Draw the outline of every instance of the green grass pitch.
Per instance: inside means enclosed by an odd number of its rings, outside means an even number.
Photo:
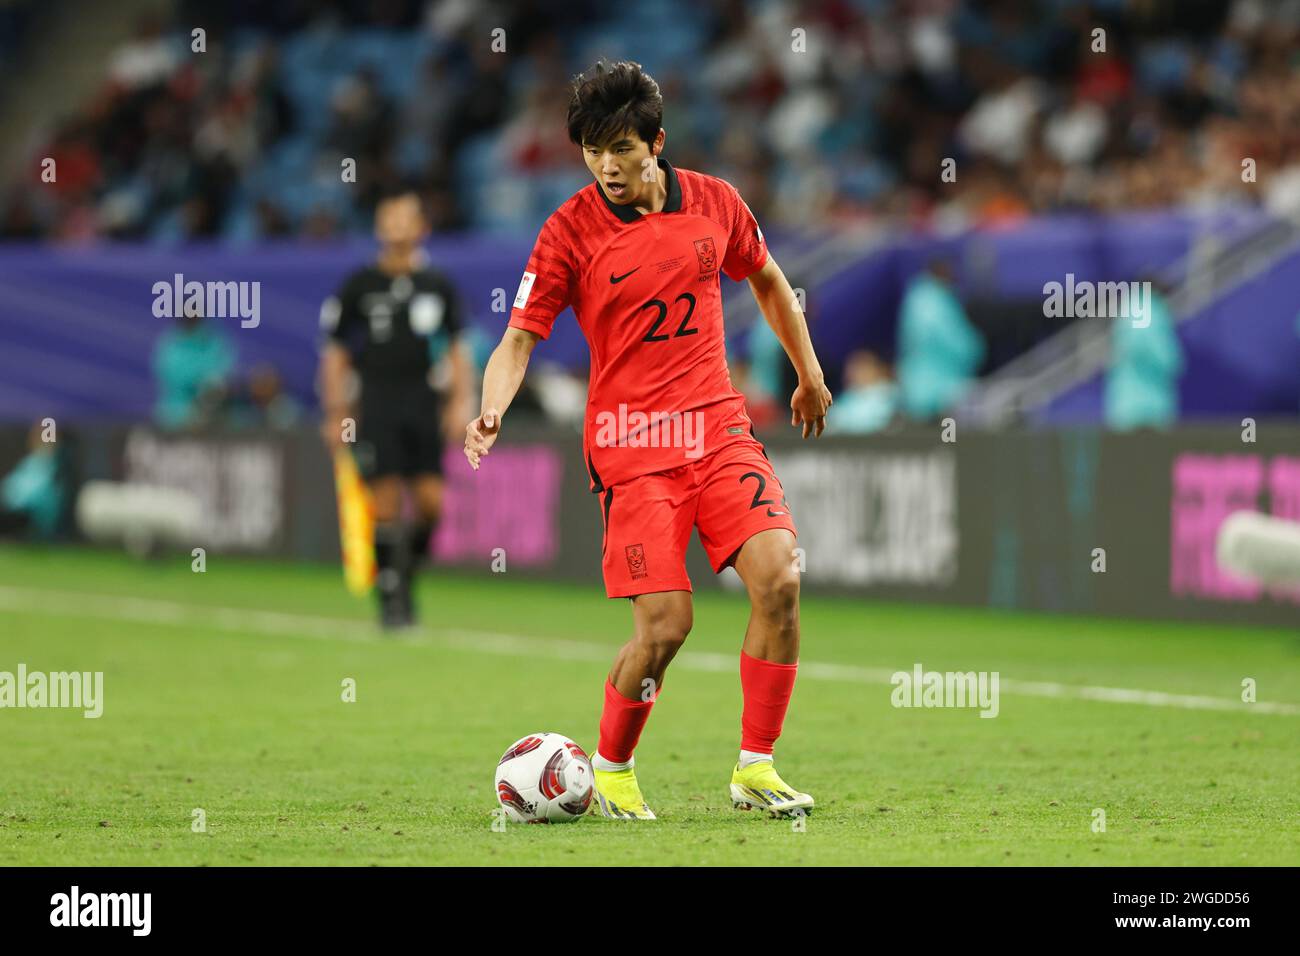
[[[384,639],[372,625],[370,605],[345,594],[338,568],[209,557],[205,574],[191,571],[188,555],[147,563],[89,550],[0,549],[0,671],[104,671],[104,714],[95,720],[71,710],[0,709],[0,865],[595,864],[1282,865],[1300,861],[1300,637],[1292,631],[1100,620],[804,597],[801,675],[777,755],[782,775],[819,801],[804,825],[731,809],[726,791],[739,740],[740,691],[736,659],[748,612],[743,597],[720,592],[698,596],[694,631],[668,677],[637,754],[640,780],[659,821],[635,824],[587,817],[571,825],[492,828],[493,774],[500,752],[524,733],[555,729],[594,749],[604,674],[631,627],[626,601],[608,601],[598,588],[528,582],[511,575],[427,577],[420,594],[425,629],[408,639]],[[921,662],[927,670],[998,671],[1004,681],[998,717],[983,720],[974,709],[895,709],[887,674]],[[1071,696],[1081,685],[1165,692],[1201,706],[1147,705]],[[1283,704],[1272,712],[1239,704],[1244,678],[1257,681],[1259,703]],[[342,701],[346,678],[356,681],[356,702]],[[203,810],[206,832],[193,832],[194,810]],[[1096,809],[1105,810],[1105,832],[1093,832]]]

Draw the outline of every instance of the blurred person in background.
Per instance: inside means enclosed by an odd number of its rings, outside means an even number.
[[[197,307],[187,304],[184,316],[157,341],[153,355],[153,369],[158,392],[155,408],[155,422],[164,429],[179,429],[199,427],[211,421],[225,398],[228,379],[235,363],[236,353],[225,334],[203,319]]]
[[[416,566],[427,550],[442,507],[444,438],[458,434],[471,409],[469,357],[459,339],[465,323],[459,296],[449,278],[429,265],[421,245],[430,229],[417,192],[401,186],[382,198],[375,209],[375,234],[381,246],[377,260],[351,274],[321,308],[321,326],[326,335],[320,361],[320,384],[324,413],[321,432],[330,451],[337,455],[345,443],[345,419],[353,417],[353,375],[359,382],[359,425],[354,454],[374,501],[376,581],[381,626],[390,630],[415,624],[412,584]],[[435,388],[433,378],[439,355],[448,357],[452,374],[446,402]],[[416,518],[411,528],[402,523],[403,492],[412,496]]]
[[[237,393],[228,417],[232,425],[237,427],[287,430],[298,424],[302,414],[299,404],[293,397],[284,391],[281,377],[277,369],[269,363],[261,362],[252,369]]]
[[[746,411],[755,428],[761,431],[779,423],[782,410],[775,397],[756,379],[752,362],[730,354],[727,361],[733,387],[744,396]]]
[[[742,354],[748,357],[731,365],[735,387],[746,396],[747,410],[759,431],[780,424],[785,414],[785,396],[793,393],[798,385],[797,373],[787,356],[783,346],[769,323],[760,320],[752,323],[742,335]],[[801,292],[798,306],[811,333],[816,327],[816,313],[807,311]],[[803,289],[803,280],[797,276],[789,280],[796,289]]]
[[[0,483],[0,535],[25,534],[41,538],[52,538],[59,530],[67,495],[64,457],[59,443],[43,441],[43,426],[37,422],[31,428],[28,439],[28,453]]]
[[[907,285],[900,308],[898,377],[902,410],[908,417],[919,420],[931,420],[952,408],[971,386],[986,352],[984,337],[968,320],[965,310],[953,289],[951,264],[937,259]]]
[[[834,432],[846,434],[867,434],[881,431],[888,427],[897,413],[899,404],[899,388],[893,380],[889,366],[878,355],[868,350],[858,350],[849,354],[845,361],[841,394],[837,401],[837,414],[834,420]]]
[[[1157,280],[1148,279],[1150,293],[1145,307],[1134,307],[1114,319],[1111,338],[1111,354],[1105,378],[1105,422],[1113,430],[1132,430],[1142,428],[1168,428],[1178,417],[1178,380],[1184,368],[1183,351],[1176,332],[1173,316],[1164,297],[1165,289]]]
[[[767,323],[759,320],[750,327],[747,343],[749,362],[739,367],[740,382],[735,386],[746,396],[747,408],[757,428],[762,428],[778,423],[782,410],[782,404],[778,398],[794,388],[787,388],[788,379],[787,368],[791,368],[779,339]]]

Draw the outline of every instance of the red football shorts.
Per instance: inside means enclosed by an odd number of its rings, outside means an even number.
[[[608,597],[613,598],[673,590],[693,590],[684,564],[692,527],[697,528],[701,542],[715,573],[732,564],[739,549],[753,534],[776,527],[797,533],[784,498],[784,490],[760,444],[753,438],[729,443],[716,452],[685,466],[641,476],[608,488],[598,495],[604,525],[603,574]]]

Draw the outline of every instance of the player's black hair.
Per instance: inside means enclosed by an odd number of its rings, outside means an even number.
[[[573,80],[567,116],[568,136],[574,144],[605,145],[629,128],[647,143],[653,142],[662,126],[663,112],[663,99],[656,81],[637,63],[629,61],[610,62],[603,59]]]

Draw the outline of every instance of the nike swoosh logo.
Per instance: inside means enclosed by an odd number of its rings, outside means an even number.
[[[788,515],[788,512],[780,511],[773,511],[770,507],[767,510],[767,516],[772,517],[783,516]]]
[[[616,284],[622,281],[640,269],[638,267],[620,276],[615,276],[612,272],[610,276],[610,284]]]

